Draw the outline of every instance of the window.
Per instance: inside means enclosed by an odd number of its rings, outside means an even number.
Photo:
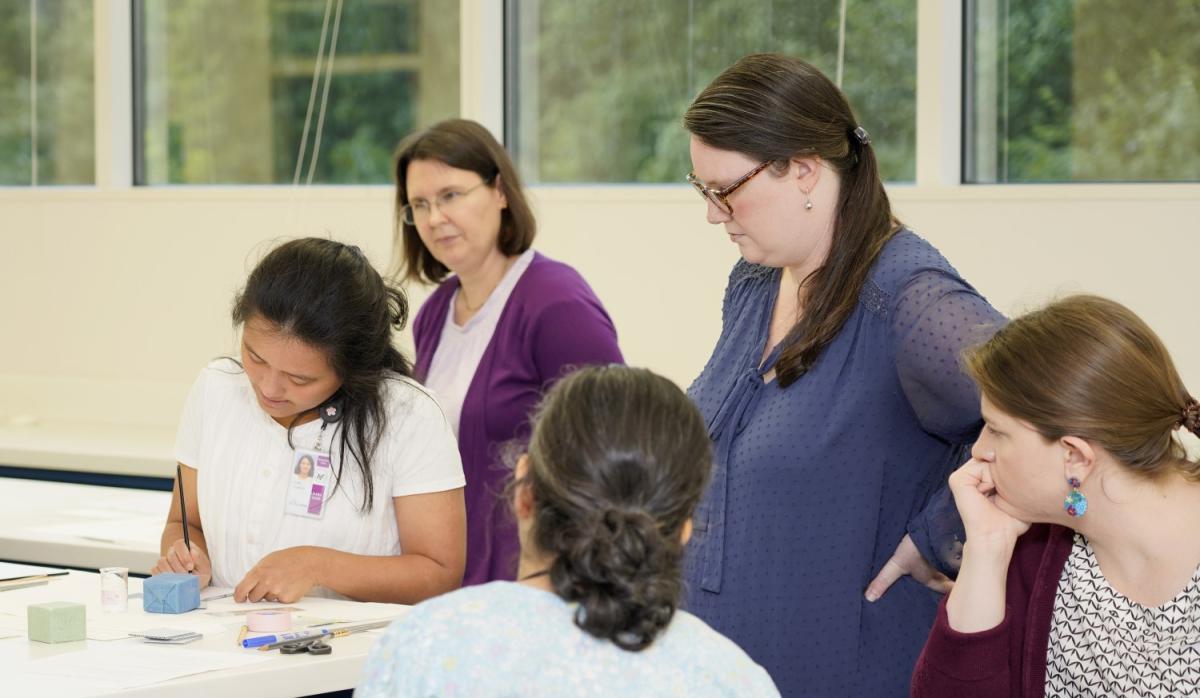
[[[93,4],[63,0],[0,0],[0,185],[87,184],[94,183]]]
[[[1131,3],[1114,0],[971,0],[966,6],[965,181],[973,183],[1114,181],[1198,181],[1200,175],[1200,3],[1165,0]]]
[[[318,183],[385,183],[390,181],[390,159],[396,143],[410,131],[459,113],[459,3],[432,0],[153,0],[135,2],[135,181],[140,184],[262,184],[312,181]]]
[[[544,0],[508,4],[508,144],[516,153],[524,177],[531,182],[680,182],[690,168],[687,136],[681,117],[694,96],[724,69],[748,52],[778,51],[801,56],[834,78],[838,68],[839,43],[844,47],[843,86],[862,124],[870,131],[885,179],[912,182],[915,170],[916,0],[883,0],[847,3],[843,42],[839,42],[843,4],[837,0],[799,2],[764,0],[663,0],[640,2],[625,0]]]

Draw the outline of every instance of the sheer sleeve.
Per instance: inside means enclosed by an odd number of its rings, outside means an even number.
[[[969,443],[975,438],[981,425],[978,390],[963,370],[961,357],[964,350],[988,340],[1006,321],[980,294],[959,278],[942,272],[926,271],[915,276],[901,291],[895,305],[892,324],[896,350],[897,369],[903,390],[923,429],[951,443]]]
[[[970,443],[976,438],[982,425],[977,388],[963,370],[961,357],[964,350],[988,340],[1006,321],[980,294],[959,278],[939,271],[924,271],[913,278],[898,295],[891,324],[895,339],[897,369],[902,388],[923,429],[952,444],[961,445],[956,463],[966,460]],[[908,533],[927,561],[949,576],[956,576],[965,534],[958,511],[945,483],[908,523]]]

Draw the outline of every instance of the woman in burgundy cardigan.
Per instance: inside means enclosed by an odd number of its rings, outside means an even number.
[[[1093,296],[1075,296],[1015,320],[984,345],[967,353],[968,370],[980,386],[985,429],[973,449],[971,459],[950,477],[950,486],[967,532],[961,569],[952,592],[944,601],[913,676],[914,696],[1197,695],[1200,691],[1200,497],[1200,463],[1189,459],[1174,432],[1182,427],[1200,435],[1200,406],[1184,387],[1161,340],[1135,315],[1120,304]]]
[[[514,578],[520,548],[510,510],[499,498],[511,475],[500,453],[508,442],[529,436],[529,417],[544,391],[570,370],[588,364],[622,363],[614,325],[593,291],[574,269],[532,251],[536,225],[515,168],[502,146],[478,122],[447,120],[403,140],[395,158],[397,229],[405,280],[440,284],[424,304],[414,322],[416,353],[415,376],[435,392],[458,439],[466,479],[467,559],[463,585]]]

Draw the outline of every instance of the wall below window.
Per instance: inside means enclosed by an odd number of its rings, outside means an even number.
[[[302,234],[329,235],[361,246],[380,268],[391,263],[391,196],[388,187],[333,189],[222,188],[121,190],[29,190],[0,192],[0,289],[5,342],[0,343],[0,464],[169,476],[175,423],[190,383],[207,360],[237,350],[228,315],[232,296],[248,271],[275,240]],[[891,188],[898,215],[943,251],[960,272],[1005,313],[1020,312],[1054,296],[1077,291],[1099,292],[1129,305],[1159,331],[1193,392],[1200,392],[1200,324],[1195,320],[1200,186]],[[537,248],[580,269],[613,315],[627,359],[687,385],[704,364],[719,331],[722,292],[737,250],[720,228],[706,224],[703,203],[684,187],[566,187],[536,189],[533,194],[541,225]],[[412,289],[414,311],[427,290]]]

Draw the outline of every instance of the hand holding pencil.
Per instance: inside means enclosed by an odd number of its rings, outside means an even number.
[[[177,476],[176,481],[183,539],[173,541],[151,571],[152,574],[169,572],[198,574],[200,588],[207,587],[211,582],[211,562],[203,549],[191,543],[188,520],[187,507],[182,466],[177,463]]]
[[[158,574],[166,572],[193,573],[198,575],[200,588],[206,588],[211,582],[211,563],[204,550],[192,543],[190,552],[184,540],[179,539],[172,544],[151,570],[151,574]]]

